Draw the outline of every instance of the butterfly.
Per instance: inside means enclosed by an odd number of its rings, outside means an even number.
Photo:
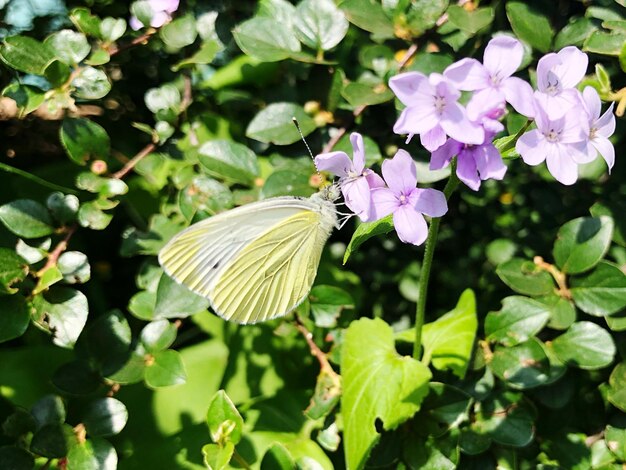
[[[340,227],[335,202],[339,195],[338,187],[331,185],[308,198],[289,196],[270,198],[238,207],[193,224],[176,235],[159,251],[158,259],[165,272],[176,281],[198,294],[208,299],[214,312],[225,319],[244,324],[260,322],[286,315],[304,301],[311,289],[316,276],[323,248],[333,229]]]

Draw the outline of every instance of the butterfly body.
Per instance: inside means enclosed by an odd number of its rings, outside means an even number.
[[[267,199],[238,207],[196,223],[174,236],[159,253],[159,262],[167,274],[196,293],[209,299],[213,310],[223,318],[244,324],[267,320],[285,315],[304,301],[313,284],[324,245],[338,221],[334,202],[336,190],[330,187],[308,198],[286,196]]]

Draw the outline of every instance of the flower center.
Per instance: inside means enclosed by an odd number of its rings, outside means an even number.
[[[590,129],[589,140],[593,140],[596,136],[598,129],[599,128],[593,127]]]
[[[551,73],[548,74],[548,80],[547,78],[548,85],[546,89],[546,93],[552,96],[557,95],[560,91],[560,83],[558,78],[555,74]]]
[[[490,75],[490,80],[492,85],[496,88],[498,88],[501,84],[502,80],[500,76],[497,73],[493,75]]]
[[[547,133],[544,134],[547,140],[552,143],[555,143],[560,141],[561,131],[559,130],[554,129],[550,129]]]
[[[398,199],[401,205],[406,205],[409,201],[408,202],[408,197],[403,193],[401,193]]]
[[[443,112],[444,109],[446,105],[446,101],[445,97],[441,96],[435,96],[435,98],[434,102],[435,108],[439,113]]]

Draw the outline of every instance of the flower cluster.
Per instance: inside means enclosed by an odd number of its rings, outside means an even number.
[[[433,73],[428,76],[418,72],[408,72],[397,75],[390,80],[390,87],[405,106],[394,127],[394,132],[409,135],[408,141],[418,133],[422,144],[431,154],[430,169],[440,169],[448,165],[453,157],[457,158],[457,176],[471,189],[478,190],[482,180],[491,179],[501,180],[507,171],[499,152],[493,144],[494,137],[505,128],[498,120],[506,114],[506,103],[510,104],[518,113],[535,120],[536,128],[521,136],[516,145],[516,149],[526,163],[534,166],[546,160],[549,170],[556,179],[564,184],[574,184],[578,175],[578,164],[590,162],[599,154],[605,159],[610,171],[614,162],[614,150],[607,138],[614,132],[615,122],[611,107],[600,117],[600,99],[595,89],[588,87],[581,92],[575,88],[585,75],[589,58],[576,47],[566,47],[558,53],[550,53],[540,59],[537,68],[537,90],[533,90],[529,83],[513,75],[522,63],[524,52],[523,46],[516,38],[500,35],[491,40],[486,47],[482,63],[475,59],[465,58],[447,67],[442,74]],[[459,103],[462,92],[472,92],[465,107]]]
[[[152,12],[150,23],[150,27],[159,28],[172,19],[172,14],[179,8],[179,0],[146,0],[146,2]],[[129,23],[130,27],[134,30],[139,30],[145,26],[136,16],[131,16]]]
[[[344,152],[338,151],[321,154],[314,158],[316,166],[320,171],[330,171],[339,177],[339,184],[347,207],[364,222],[378,220],[392,213],[395,230],[402,242],[420,245],[426,240],[428,229],[423,215],[439,218],[447,212],[447,203],[444,195],[440,190],[416,188],[417,181],[416,166],[411,156],[405,150],[399,150],[394,157],[383,162],[382,171],[384,179],[370,169],[365,168],[365,155],[362,135],[353,132],[350,137],[353,149],[353,160]]]

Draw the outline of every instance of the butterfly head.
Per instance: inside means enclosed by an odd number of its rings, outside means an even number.
[[[324,187],[320,190],[319,194],[322,199],[334,202],[340,197],[341,193],[338,183],[333,183]]]

